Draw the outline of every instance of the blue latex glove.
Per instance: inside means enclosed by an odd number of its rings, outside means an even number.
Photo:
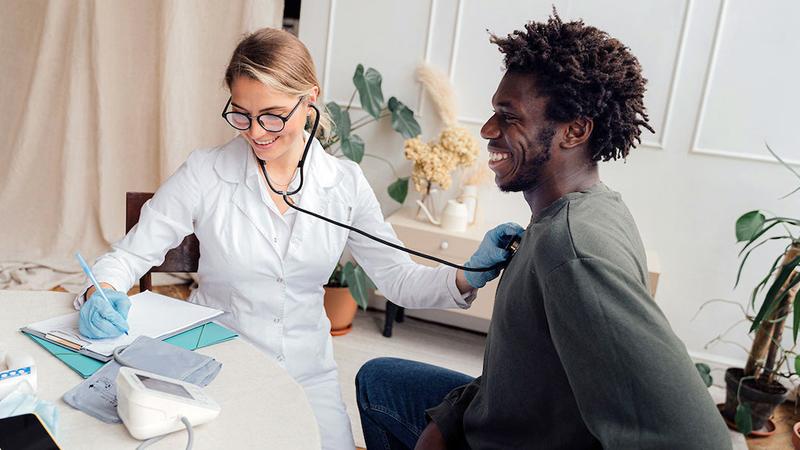
[[[102,289],[109,301],[105,300],[99,292],[96,290],[80,310],[79,332],[87,337],[94,339],[117,337],[128,331],[129,327],[127,321],[128,314],[131,304],[130,300],[126,294],[110,289]]]
[[[504,248],[511,240],[515,236],[523,234],[525,230],[519,225],[515,223],[505,223],[494,228],[486,233],[478,249],[465,265],[466,267],[477,268],[490,267],[498,263],[506,261],[512,254]],[[467,282],[474,288],[481,288],[488,282],[500,275],[500,269],[482,272],[463,271]]]
[[[57,434],[57,428],[59,417],[59,411],[53,403],[46,401],[37,399],[34,395],[16,390],[5,397],[0,403],[0,418],[9,417],[31,413],[35,413],[45,423],[47,427],[54,436]]]

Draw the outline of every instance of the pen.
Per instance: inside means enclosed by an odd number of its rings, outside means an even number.
[[[84,272],[88,277],[96,289],[105,300],[110,304],[111,304],[110,300],[108,299],[100,285],[94,276],[90,268],[84,259],[79,252],[76,252],[75,256]],[[126,330],[125,334],[128,334]]]

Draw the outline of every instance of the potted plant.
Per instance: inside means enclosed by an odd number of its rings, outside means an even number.
[[[369,291],[376,288],[361,267],[350,261],[343,265],[339,262],[325,287],[324,306],[328,317],[331,323],[331,334],[335,336],[349,333],[352,328],[352,322],[359,306],[366,311],[368,303]]]
[[[336,102],[327,102],[326,107],[334,123],[334,129],[320,139],[323,148],[331,155],[349,159],[360,164],[365,156],[385,162],[392,170],[395,180],[387,188],[389,197],[402,204],[407,197],[409,177],[399,177],[391,162],[384,158],[365,152],[365,142],[353,131],[391,116],[391,125],[394,130],[405,138],[412,138],[421,134],[421,129],[414,116],[413,111],[395,97],[391,97],[385,102],[381,86],[382,80],[381,74],[373,68],[364,69],[363,64],[358,64],[353,76],[354,90],[347,105],[343,108]],[[331,334],[338,335],[349,333],[358,305],[366,310],[369,292],[374,286],[360,266],[353,262],[338,264],[325,287],[325,309],[332,326]],[[354,120],[351,116],[351,105],[357,93],[364,113]]]
[[[744,368],[729,368],[726,372],[726,400],[721,412],[726,419],[735,423],[739,431],[746,435],[763,428],[776,407],[786,399],[788,389],[779,382],[779,378],[788,378],[800,372],[800,355],[793,351],[800,325],[800,274],[797,269],[800,265],[800,219],[776,216],[757,210],[744,213],[736,222],[736,241],[744,244],[739,253],[741,259],[736,280],[737,287],[746,262],[751,254],[768,242],[783,244],[765,275],[751,291],[749,307],[755,312],[749,332],[756,332]],[[787,350],[782,346],[785,323],[790,316],[792,333],[792,348]],[[800,174],[796,172],[767,147],[776,159],[800,178]],[[799,188],[787,195],[797,192]]]
[[[387,189],[390,197],[401,204],[405,201],[408,191],[409,177],[399,177],[391,162],[381,157],[365,152],[365,144],[362,138],[354,133],[355,130],[391,116],[391,127],[406,139],[414,138],[421,134],[421,128],[414,116],[413,111],[395,97],[391,97],[385,103],[381,85],[382,75],[373,68],[364,69],[363,64],[358,64],[353,77],[354,90],[344,110],[337,102],[327,102],[326,107],[335,126],[332,132],[322,138],[320,142],[327,152],[335,156],[345,157],[360,164],[364,155],[384,162],[392,169],[395,180]],[[350,111],[356,93],[358,93],[362,109],[366,113],[352,121]]]

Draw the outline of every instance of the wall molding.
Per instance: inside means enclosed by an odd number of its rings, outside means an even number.
[[[770,155],[759,155],[723,149],[701,147],[699,142],[700,134],[703,126],[709,100],[709,93],[711,85],[713,81],[717,66],[720,46],[727,16],[729,0],[721,0],[717,18],[717,22],[703,88],[701,95],[701,104],[693,133],[692,142],[690,149],[691,153],[741,160],[764,162],[779,164],[777,160]],[[787,164],[794,165],[800,165],[800,160],[790,159],[783,159]]]
[[[330,4],[328,19],[328,25],[325,48],[323,74],[322,90],[325,95],[329,95],[328,91],[330,74],[330,66],[332,47],[334,24],[334,19],[337,0],[330,0],[329,6]]]
[[[323,92],[329,93],[330,67],[333,37],[334,19],[337,4],[337,0],[330,0],[330,7],[328,21],[328,29],[325,54],[325,62],[323,72]],[[432,44],[433,25],[434,21],[436,8],[438,0],[430,0],[429,14],[428,21],[423,59],[424,63],[429,63]],[[420,83],[416,96],[418,101],[415,110],[415,116],[421,118],[421,112],[423,104],[424,90]],[[363,111],[363,108],[356,97],[353,101],[349,109],[359,110]],[[344,107],[348,106],[348,101],[336,100],[330,96],[328,101],[333,102]]]

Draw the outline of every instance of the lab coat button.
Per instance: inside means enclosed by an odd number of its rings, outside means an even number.
[[[274,323],[278,324],[282,321],[281,320],[280,318],[274,318]]]
[[[283,283],[283,278],[280,278],[280,277],[275,280],[279,283]]]
[[[283,359],[285,359],[283,355],[279,355],[277,358],[278,361],[281,362],[285,360]]]

